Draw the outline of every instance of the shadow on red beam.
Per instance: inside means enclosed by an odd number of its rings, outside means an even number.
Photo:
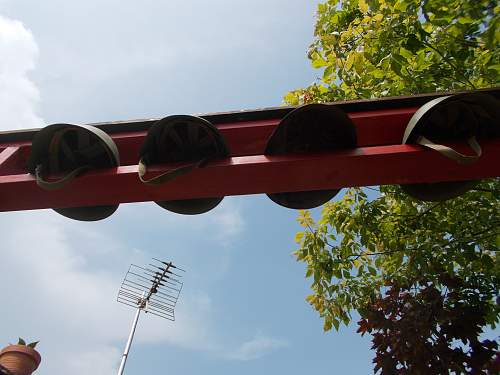
[[[355,124],[358,136],[358,146],[361,147],[397,144],[401,142],[406,125],[416,109],[433,99],[444,95],[457,94],[461,92],[442,92],[405,96],[329,103],[346,112]],[[260,109],[219,113],[198,114],[219,128],[230,147],[232,156],[257,155],[262,154],[269,138],[282,117],[291,112],[296,107],[276,107]],[[88,124],[98,127],[109,134],[117,143],[123,165],[136,164],[139,149],[143,142],[147,130],[155,123],[156,119],[117,121]],[[24,158],[29,154],[31,140],[39,129],[28,129],[15,131],[0,132],[0,150],[10,146],[21,146],[21,151],[7,169],[12,172],[13,167],[23,166],[17,171],[22,174],[25,163]],[[500,99],[500,91],[498,87],[474,90],[473,91],[486,93]],[[463,91],[468,94],[472,91]],[[6,174],[0,170],[0,174]]]
[[[358,138],[358,145],[362,147],[378,145],[398,144],[402,140],[404,131],[409,120],[417,108],[411,107],[409,108],[363,111],[349,114],[356,127]],[[263,154],[269,138],[280,121],[278,118],[266,120],[226,123],[216,125],[229,145],[232,156],[258,155]],[[144,141],[146,131],[130,131],[110,134],[118,147],[122,165],[137,164],[139,150]],[[4,175],[8,173],[24,173],[31,146],[31,141],[23,141],[10,144],[4,146],[18,146],[21,150],[15,158],[9,161],[8,165],[0,166],[0,174]]]
[[[137,166],[133,165],[91,172],[79,177],[63,189],[49,192],[39,188],[32,176],[27,174],[0,176],[0,211],[82,206],[147,201],[209,197],[291,191],[313,190],[357,186],[464,180],[500,176],[500,139],[483,142],[483,155],[479,161],[469,166],[460,165],[431,150],[419,146],[409,145],[375,146],[328,153],[269,156],[260,155],[236,157],[211,162],[205,167],[161,186],[150,186],[142,184],[137,177]],[[155,166],[150,169],[151,175],[176,166]]]

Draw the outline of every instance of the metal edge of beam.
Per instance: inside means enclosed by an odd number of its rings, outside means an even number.
[[[237,195],[258,194],[266,192],[302,191],[340,188],[347,186],[368,186],[378,184],[430,183],[444,181],[457,181],[500,176],[500,166],[497,162],[500,151],[500,139],[487,141],[483,145],[483,155],[474,165],[462,166],[431,150],[415,145],[401,145],[381,146],[324,153],[269,156],[262,155],[234,158],[209,162],[207,166],[169,183],[168,189],[160,189],[142,184],[137,180],[137,166],[127,166],[93,172],[74,180],[72,188],[56,192],[41,191],[31,175],[0,176],[0,211],[83,206],[122,203],[210,197],[214,194],[227,195]],[[157,173],[166,169],[160,165],[152,168],[151,173]],[[465,150],[466,146],[458,143],[454,146],[460,151]],[[202,185],[195,183],[201,179],[208,182]],[[21,194],[27,199],[15,199]],[[129,186],[122,191],[121,186]],[[100,194],[90,194],[99,190]],[[104,192],[102,186],[108,187]]]
[[[385,97],[374,99],[366,99],[334,102],[325,104],[337,106],[347,112],[367,111],[372,110],[393,109],[416,106],[418,107],[435,98],[443,96],[464,93],[480,92],[490,94],[500,99],[500,87],[471,90],[452,91],[433,93],[429,93],[406,96]],[[215,113],[201,114],[195,114],[215,124],[221,124],[235,122],[256,121],[260,120],[281,118],[297,107],[295,106],[282,106],[280,107],[273,107],[250,110],[232,111]],[[148,129],[157,119],[140,119],[136,120],[132,120],[90,123],[86,125],[96,126],[109,134],[124,132],[143,131]],[[18,142],[31,140],[35,133],[40,129],[23,129],[25,130],[7,131],[0,132],[0,143]]]

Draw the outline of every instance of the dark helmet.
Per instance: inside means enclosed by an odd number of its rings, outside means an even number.
[[[500,136],[500,103],[495,97],[482,93],[468,93],[437,98],[430,101],[417,110],[408,124],[403,139],[403,144],[419,144],[433,149],[439,152],[444,156],[463,164],[471,164],[481,156],[481,148],[477,139]],[[409,195],[419,200],[428,201],[442,201],[460,196],[475,186],[479,181],[458,181],[401,185],[402,189]],[[464,155],[440,143],[454,140],[466,140],[474,151],[474,155]]]
[[[295,109],[284,117],[270,138],[265,150],[265,155],[273,155],[291,153],[299,153],[316,152],[356,147],[357,139],[354,125],[347,115],[339,108],[331,105],[321,104],[308,104]],[[307,209],[319,206],[329,201],[338,193],[340,189],[322,190],[298,192],[284,192],[268,194],[269,198],[279,205],[294,209]]]
[[[33,139],[31,151],[28,162],[28,171],[36,177],[38,186],[46,190],[55,190],[64,188],[68,183],[80,174],[87,170],[102,168],[107,168],[119,166],[119,155],[117,147],[109,135],[96,127],[85,125],[64,124],[60,123],[47,126],[36,133]],[[96,221],[106,218],[116,211],[119,205],[103,205],[101,206],[54,208],[55,211],[66,217],[82,221]],[[51,181],[47,180],[46,176],[54,174],[65,174],[62,179]]]
[[[220,132],[208,121],[202,118],[188,115],[175,115],[166,117],[156,122],[149,130],[145,141],[140,151],[139,177],[143,183],[156,185],[165,183],[181,175],[188,173],[201,166],[210,159],[227,158],[231,154]],[[203,198],[163,201],[155,202],[160,206],[175,213],[191,215],[205,213],[216,207],[222,201],[223,197]],[[172,162],[185,162],[189,164],[147,180],[144,177],[147,165],[159,163],[170,163]]]

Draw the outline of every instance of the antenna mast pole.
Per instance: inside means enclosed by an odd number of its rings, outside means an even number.
[[[149,264],[154,269],[131,265],[124,279],[117,298],[118,302],[131,306],[136,307],[136,312],[118,371],[118,375],[123,375],[124,370],[136,329],[141,311],[155,315],[170,320],[175,320],[174,312],[174,308],[182,288],[182,282],[179,280],[182,276],[173,272],[171,268],[185,272],[184,270],[176,266],[171,262],[167,262],[154,258],[152,259],[160,264]]]
[[[137,310],[127,342],[125,348],[122,358],[120,366],[118,371],[118,375],[122,375],[125,367],[126,362],[131,345],[133,339],[140,314],[141,310],[140,306]]]

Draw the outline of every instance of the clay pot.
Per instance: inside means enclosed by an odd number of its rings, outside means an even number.
[[[41,356],[37,351],[27,346],[21,345],[9,345],[0,351],[0,364],[7,369],[14,375],[31,375],[38,367],[41,361]]]

